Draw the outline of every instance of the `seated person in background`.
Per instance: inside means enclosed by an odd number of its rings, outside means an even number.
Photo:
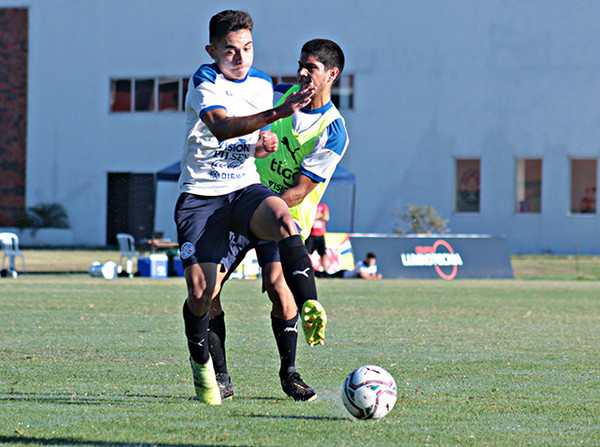
[[[370,252],[366,256],[365,260],[359,262],[353,270],[341,270],[331,274],[323,272],[315,272],[315,276],[325,278],[351,278],[374,279],[382,279],[382,275],[377,272],[376,257],[374,253]]]

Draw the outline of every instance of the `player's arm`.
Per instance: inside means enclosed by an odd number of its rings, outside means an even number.
[[[358,273],[359,277],[363,278],[364,279],[382,279],[382,275],[379,273],[371,273],[369,269],[368,268],[363,266],[364,267],[361,267]]]
[[[275,121],[290,116],[298,110],[308,105],[310,102],[315,90],[314,88],[306,88],[287,97],[283,104],[276,107],[253,115],[234,117],[228,115],[226,109],[220,107],[209,110],[202,116],[202,120],[214,136],[220,141],[224,141],[228,139],[250,134],[269,125]]]
[[[381,274],[375,273],[371,274],[363,272],[360,272],[359,275],[361,278],[366,279],[382,279]]]
[[[324,207],[322,214],[321,219],[322,220],[326,222],[328,222],[330,218],[329,211],[328,207]]]
[[[281,196],[289,207],[292,207],[298,204],[320,183],[303,174],[298,174],[294,183],[293,186],[288,189],[281,194]]]

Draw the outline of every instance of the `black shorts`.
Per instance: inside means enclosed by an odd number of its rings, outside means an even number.
[[[321,256],[326,255],[326,249],[325,236],[309,236],[305,242],[306,248],[309,255],[316,251]]]
[[[269,262],[281,262],[277,243],[273,241],[258,240],[254,238],[251,240],[241,235],[230,233],[229,242],[229,250],[227,255],[222,259],[221,263],[228,272],[223,281],[227,281],[231,275],[244,259],[246,255],[250,250],[255,249],[259,267],[264,268]]]
[[[228,256],[228,252],[230,232],[238,233],[250,241],[256,240],[249,227],[250,219],[262,201],[271,196],[277,196],[268,187],[262,184],[255,184],[226,195],[218,196],[201,196],[182,192],[177,202],[175,210],[175,219],[182,263],[184,268],[193,264],[202,262],[223,263]]]

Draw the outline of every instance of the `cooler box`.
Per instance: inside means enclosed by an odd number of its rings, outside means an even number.
[[[139,274],[143,277],[160,278],[167,278],[168,274],[168,258],[166,254],[152,254],[147,257],[142,257],[138,258],[138,270]]]
[[[182,264],[181,258],[178,256],[173,256],[172,259],[172,270],[171,274],[175,276],[180,276],[180,277],[184,276],[184,270]]]

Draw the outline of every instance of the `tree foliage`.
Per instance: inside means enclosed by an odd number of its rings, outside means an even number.
[[[17,227],[21,229],[28,228],[35,230],[42,228],[70,228],[70,226],[67,213],[63,206],[57,203],[52,203],[48,204],[41,204],[27,208],[27,209],[22,215],[17,218]]]
[[[406,204],[404,212],[395,211],[393,214],[399,216],[400,220],[397,225],[395,232],[401,234],[407,233],[414,234],[441,234],[446,233],[450,230],[447,227],[448,220],[442,219],[437,211],[431,206],[419,206],[411,204]]]

